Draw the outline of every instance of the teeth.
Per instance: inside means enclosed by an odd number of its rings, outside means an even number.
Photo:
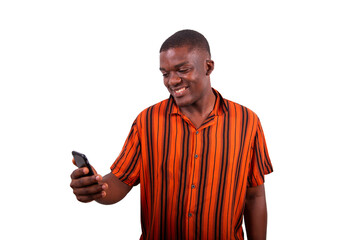
[[[186,88],[182,88],[180,89],[175,91],[175,93],[180,93],[184,91],[185,89]]]

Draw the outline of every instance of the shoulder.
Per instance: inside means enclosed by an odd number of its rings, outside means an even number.
[[[171,99],[165,99],[144,109],[144,110],[140,112],[139,116],[142,116],[150,114],[162,112],[169,111],[169,110],[172,106],[171,107],[172,103]]]
[[[173,103],[172,99],[169,98],[161,101],[146,108],[140,112],[136,119],[137,124],[144,124],[145,122],[152,121],[158,121],[158,118],[165,117],[163,116],[169,115],[172,110],[173,106],[174,103]]]
[[[234,115],[232,114],[237,114],[244,115],[251,118],[258,120],[258,117],[256,113],[252,110],[245,106],[230,100],[224,98],[224,105],[225,105],[227,109],[229,114]]]
[[[222,97],[222,96],[218,91],[214,89],[214,91],[220,101],[220,106],[221,112],[225,113],[225,116],[239,118],[244,118],[245,121],[248,118],[252,119],[257,120],[258,118],[255,112],[248,108],[238,103]]]

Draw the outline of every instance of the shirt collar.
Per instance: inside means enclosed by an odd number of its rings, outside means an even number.
[[[224,114],[228,111],[228,107],[226,103],[221,95],[218,91],[213,88],[212,89],[216,97],[216,99],[214,107],[212,111],[209,115],[210,116],[218,116]],[[183,115],[180,110],[172,96],[170,94],[169,100],[171,104],[169,105],[173,106],[171,108],[170,114],[172,115],[176,114],[179,115]]]

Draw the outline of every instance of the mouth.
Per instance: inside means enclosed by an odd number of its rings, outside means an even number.
[[[183,88],[175,89],[172,90],[174,94],[174,97],[181,97],[185,95],[187,91],[188,87],[181,87]]]

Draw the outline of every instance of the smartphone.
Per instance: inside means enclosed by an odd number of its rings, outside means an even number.
[[[85,167],[87,167],[89,169],[89,173],[85,176],[90,176],[94,175],[94,173],[89,162],[87,158],[84,154],[74,151],[72,151],[72,154],[75,160],[76,166],[80,168]]]

